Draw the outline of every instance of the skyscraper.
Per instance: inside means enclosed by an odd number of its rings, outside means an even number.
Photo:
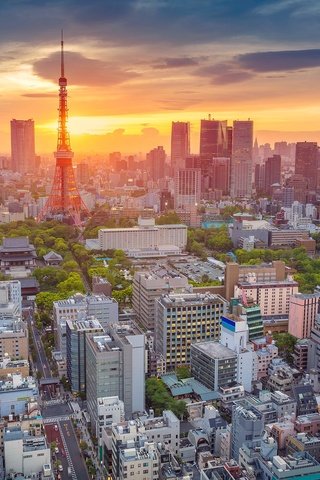
[[[296,146],[295,167],[295,174],[300,174],[306,179],[308,183],[307,187],[309,191],[315,191],[317,187],[317,180],[318,158],[318,146],[316,142],[297,142]]]
[[[201,119],[200,142],[200,155],[201,159],[206,160],[211,159],[214,157],[220,157],[227,156],[228,150],[228,137],[230,138],[231,133],[228,134],[227,129],[227,121],[221,121],[208,119]]]
[[[33,172],[35,169],[35,147],[34,126],[34,122],[32,119],[24,120],[19,120],[13,119],[11,122],[11,144],[12,170],[16,172],[23,173]]]
[[[190,211],[195,208],[200,201],[201,197],[201,169],[186,168],[188,169],[182,169],[176,170],[175,175],[174,205],[176,211],[182,210],[186,211]]]
[[[150,175],[153,181],[157,181],[160,179],[165,177],[165,164],[166,154],[164,149],[162,146],[158,146],[150,151],[146,156],[147,164]]]
[[[268,158],[265,162],[265,187],[264,189],[267,194],[271,194],[272,192],[271,185],[276,184],[276,183],[281,184],[281,156],[279,155],[272,155],[274,156]]]
[[[190,122],[172,122],[171,139],[171,166],[174,172],[177,168],[185,169],[185,161],[186,157],[190,154]]]
[[[250,197],[252,190],[252,158],[253,136],[253,121],[248,120],[246,121],[234,121],[233,126],[233,140],[231,166],[231,195],[233,198],[240,197]]]

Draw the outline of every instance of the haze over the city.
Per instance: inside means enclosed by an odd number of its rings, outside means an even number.
[[[147,151],[156,145],[169,146],[171,121],[191,121],[192,151],[198,152],[200,119],[211,113],[216,119],[254,119],[255,133],[260,143],[284,139],[288,141],[320,140],[318,125],[319,108],[317,104],[320,60],[319,35],[320,4],[317,0],[234,1],[164,0],[158,1],[136,0],[49,1],[41,0],[2,0],[0,7],[1,66],[0,73],[0,140],[2,153],[10,152],[10,120],[33,118],[36,126],[36,148],[39,153],[54,151],[56,142],[60,28],[64,28],[70,115],[69,124],[74,151],[101,152],[120,150],[125,153]]]

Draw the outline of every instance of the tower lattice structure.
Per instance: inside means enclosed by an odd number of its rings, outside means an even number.
[[[54,178],[50,195],[46,203],[39,216],[39,221],[54,218],[58,219],[62,218],[63,220],[74,224],[80,227],[81,221],[81,214],[88,216],[89,212],[83,201],[78,190],[72,163],[73,153],[71,149],[69,133],[67,127],[68,112],[67,99],[67,80],[64,73],[64,42],[62,36],[61,41],[61,74],[59,80],[59,109],[58,132],[57,150],[55,153],[56,162]]]

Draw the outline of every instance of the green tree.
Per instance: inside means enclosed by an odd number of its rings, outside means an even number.
[[[279,353],[280,356],[290,363],[292,363],[293,357],[294,348],[297,341],[297,338],[290,334],[286,332],[282,332],[284,333],[277,333],[273,334],[273,337],[275,341],[276,346],[278,347]]]
[[[181,366],[176,368],[176,373],[178,380],[186,379],[191,377],[191,373],[189,367],[187,366]]]
[[[67,279],[61,282],[57,285],[57,289],[59,293],[66,294],[69,296],[75,293],[85,293],[85,290],[82,279],[79,273],[75,272],[71,272],[73,273],[70,273]]]
[[[159,225],[174,224],[178,224],[182,223],[180,218],[176,212],[172,211],[169,212],[164,214],[156,218],[156,224]]]

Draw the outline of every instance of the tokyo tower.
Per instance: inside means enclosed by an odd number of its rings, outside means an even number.
[[[44,207],[39,215],[39,221],[50,219],[56,219],[79,226],[81,225],[81,216],[89,216],[89,211],[82,200],[78,190],[75,177],[72,163],[73,153],[71,149],[69,133],[67,129],[68,108],[67,105],[67,80],[64,74],[64,43],[62,34],[61,39],[61,74],[59,80],[59,109],[58,132],[57,151],[55,152],[56,164],[54,177],[50,195]]]

